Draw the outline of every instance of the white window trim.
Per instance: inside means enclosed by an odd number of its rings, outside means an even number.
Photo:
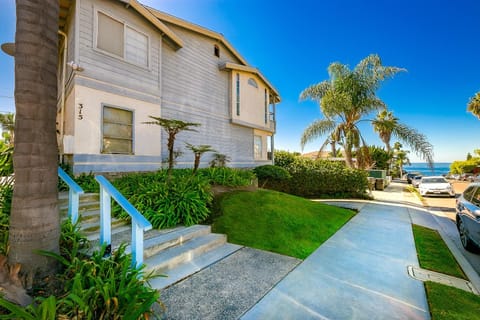
[[[121,19],[102,9],[94,8],[94,25],[93,46],[93,50],[100,53],[119,60],[132,65],[146,70],[150,70],[151,62],[151,40],[149,35],[138,28],[126,22],[125,20]],[[97,44],[98,34],[98,14],[99,12],[123,24],[124,26],[124,56],[122,57],[109,52],[102,49],[98,48]],[[147,66],[135,63],[126,59],[126,28],[128,27],[137,32],[146,36],[147,40]]]
[[[113,104],[105,103],[101,103],[101,120],[100,124],[101,126],[100,147],[100,154],[104,154],[125,155],[135,155],[135,110],[130,108],[122,107]],[[104,152],[104,144],[103,146],[104,132],[103,126],[104,120],[104,107],[106,107],[118,109],[128,111],[132,113],[132,152],[130,153],[108,153]]]
[[[264,149],[263,151],[264,145],[263,137],[262,135],[254,134],[253,145],[254,160],[263,160],[264,156],[263,158]],[[260,153],[257,157],[257,154],[255,150],[256,145],[256,141],[255,141],[258,136],[260,139]]]

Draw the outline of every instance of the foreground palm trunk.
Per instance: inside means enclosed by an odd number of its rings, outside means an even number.
[[[54,261],[36,253],[36,250],[45,250],[59,252],[59,244],[60,222],[57,203],[58,196],[57,179],[56,107],[57,93],[57,41],[59,5],[58,0],[16,0],[17,20],[15,42],[15,97],[16,109],[14,159],[15,182],[10,220],[9,251],[8,258],[10,266],[19,262],[22,266],[22,273],[32,277],[38,272],[42,276],[55,272]]]

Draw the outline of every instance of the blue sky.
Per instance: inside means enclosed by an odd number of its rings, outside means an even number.
[[[321,116],[318,105],[312,102],[299,102],[298,97],[301,91],[310,85],[328,79],[327,66],[335,61],[354,66],[363,58],[372,53],[380,55],[384,64],[406,68],[408,72],[400,74],[384,83],[378,94],[400,120],[425,134],[434,146],[435,162],[447,162],[465,158],[467,153],[480,147],[480,121],[465,110],[470,97],[480,90],[480,22],[480,1],[476,0],[382,0],[370,1],[350,0],[299,0],[295,1],[269,0],[139,0],[145,4],[223,34],[251,65],[258,68],[280,92],[283,101],[277,106],[277,120],[276,149],[300,151],[300,136],[306,126]],[[0,53],[0,111],[13,111],[13,58]],[[14,0],[0,0],[2,5],[1,16],[0,43],[14,41]],[[369,144],[382,145],[370,126],[364,126],[361,131]],[[316,150],[323,143],[321,139],[307,145],[304,152]],[[420,161],[415,155],[410,154],[411,161]]]

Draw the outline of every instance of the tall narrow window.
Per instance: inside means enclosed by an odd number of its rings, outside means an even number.
[[[262,136],[255,135],[254,138],[254,158],[257,159],[262,159],[262,156],[263,150]]]
[[[107,106],[103,106],[103,145],[102,152],[110,154],[132,154],[133,146],[133,112],[126,110]]]
[[[240,76],[237,72],[236,77],[236,115],[239,116],[240,114]]]
[[[265,89],[264,94],[264,115],[265,119],[264,120],[266,125],[268,122],[268,100],[267,89]]]
[[[214,54],[216,57],[220,57],[220,49],[218,45],[214,45]]]

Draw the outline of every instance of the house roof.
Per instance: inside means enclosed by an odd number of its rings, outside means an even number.
[[[169,28],[156,17],[149,8],[141,4],[135,0],[118,0],[121,2],[125,3],[127,7],[130,6],[150,22],[161,32],[162,36],[165,36],[168,43],[176,50],[177,50],[183,47],[183,41]]]
[[[227,62],[225,62],[219,66],[220,70],[235,70],[247,72],[257,75],[269,88],[274,96],[275,101],[276,103],[280,102],[280,97],[278,92],[270,83],[260,72],[257,68],[252,67],[233,63]]]
[[[221,43],[239,60],[241,64],[237,64],[228,62],[219,66],[221,70],[236,70],[248,72],[255,74],[262,79],[269,88],[275,97],[275,102],[280,102],[280,97],[278,92],[275,88],[261,73],[257,68],[250,67],[245,59],[241,55],[225,38],[222,34],[208,29],[198,25],[173,16],[150,7],[145,7],[149,10],[159,19],[163,21],[194,32],[198,33],[216,40]]]

